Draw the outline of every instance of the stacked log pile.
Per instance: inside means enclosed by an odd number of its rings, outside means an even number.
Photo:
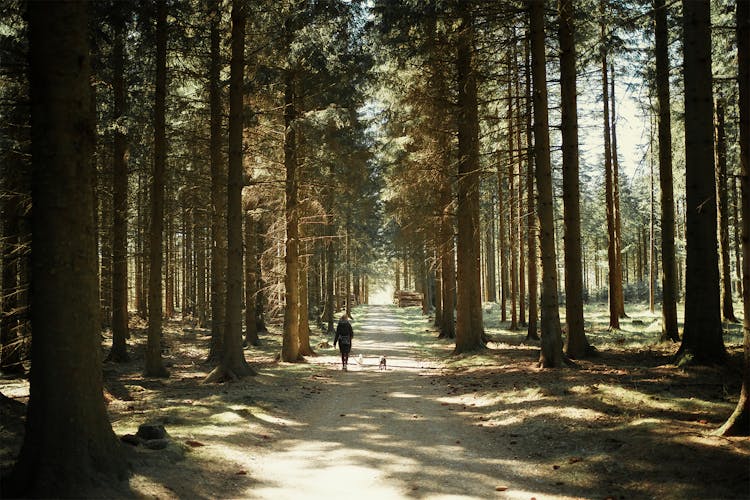
[[[397,290],[394,294],[394,301],[399,307],[420,306],[422,305],[423,295],[422,293],[410,291],[402,290]]]

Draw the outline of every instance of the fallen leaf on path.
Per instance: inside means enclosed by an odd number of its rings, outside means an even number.
[[[560,465],[553,465],[553,469],[556,470],[560,469]]]
[[[497,486],[495,489],[495,491],[504,491],[508,490],[508,487],[506,486]]]
[[[580,457],[571,457],[568,461],[569,464],[573,464],[579,462],[581,462],[583,459]]]
[[[202,447],[206,445],[198,441],[192,440],[188,440],[187,439],[186,444],[192,447]]]
[[[241,470],[237,472],[236,471],[235,475],[247,475],[247,471],[243,470]]]

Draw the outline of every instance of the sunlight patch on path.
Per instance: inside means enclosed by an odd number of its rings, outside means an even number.
[[[424,329],[427,323],[418,311],[399,310],[391,306],[372,306],[355,310],[353,324],[355,331],[353,352],[348,373],[337,369],[338,355],[312,357],[309,362],[329,367],[330,377],[325,395],[306,401],[295,415],[289,415],[301,424],[289,430],[262,456],[253,461],[254,476],[259,482],[246,492],[248,498],[270,499],[301,498],[374,498],[381,499],[404,498],[459,499],[496,497],[495,487],[515,468],[511,463],[498,458],[483,429],[472,426],[445,406],[440,400],[445,394],[430,380],[438,363],[426,359],[428,351],[434,355],[436,346],[433,332]],[[503,498],[530,498],[526,492],[503,491]],[[384,353],[388,358],[388,371],[378,371],[377,362]],[[355,361],[361,353],[363,362],[359,364]]]

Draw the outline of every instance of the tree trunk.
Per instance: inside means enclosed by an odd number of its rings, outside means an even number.
[[[533,93],[534,117],[534,138],[536,169],[536,180],[538,189],[539,237],[541,253],[542,273],[541,308],[541,350],[539,363],[542,368],[562,367],[564,355],[562,350],[563,346],[558,306],[557,263],[555,247],[553,207],[552,178],[550,155],[545,44],[544,0],[529,0],[530,14],[531,50],[534,92]]]
[[[432,242],[433,246],[433,259],[435,268],[435,286],[436,288],[434,297],[435,303],[433,326],[441,331],[442,327],[443,307],[442,303],[443,287],[443,281],[440,260],[440,247],[441,247],[439,238],[440,232],[440,224],[438,219],[438,221],[433,229],[434,238]]]
[[[610,81],[611,97],[610,101],[611,109],[611,142],[613,205],[615,229],[615,248],[617,305],[619,318],[626,318],[624,303],[622,249],[622,231],[619,188],[619,162],[617,148],[615,81],[614,65],[610,65],[611,77]],[[625,271],[627,273],[628,267],[626,262]],[[625,279],[627,283],[627,275]]]
[[[669,75],[667,7],[664,0],[654,0],[655,47],[658,120],[660,202],[661,208],[660,220],[661,230],[662,286],[662,326],[661,341],[670,340],[674,342],[679,341],[676,304],[679,291],[677,280],[677,260],[675,254],[675,221],[672,166],[672,150]]]
[[[246,13],[244,0],[233,0],[231,15],[231,46],[229,112],[229,157],[227,179],[227,256],[226,319],[224,330],[223,355],[220,363],[206,378],[206,382],[216,382],[241,378],[255,373],[245,359],[242,344],[243,252],[243,212],[242,199],[243,177],[243,153],[242,142],[243,138],[244,76],[245,63],[244,58]]]
[[[4,156],[10,151],[4,151],[0,164],[2,175],[1,181],[3,188],[0,216],[2,227],[2,288],[0,292],[2,307],[0,314],[0,371],[9,374],[22,374],[24,370],[21,353],[23,344],[20,334],[22,327],[18,308],[21,304],[19,298],[22,285],[20,281],[22,254],[21,219],[24,210],[22,196],[22,177],[28,170],[26,162],[10,155]]]
[[[326,330],[328,335],[334,335],[334,320],[335,294],[334,287],[336,274],[335,267],[335,248],[333,240],[333,229],[331,225],[326,225],[329,237],[326,244],[326,273],[325,292],[326,300],[324,316],[324,321],[327,325]]]
[[[167,84],[166,80],[167,20],[166,0],[158,0],[156,7],[156,73],[154,119],[154,158],[152,180],[150,246],[149,298],[148,311],[148,338],[145,363],[145,376],[154,377],[165,377],[169,375],[163,364],[161,353],[162,329],[162,265],[163,255],[162,250],[163,242],[165,175],[167,153],[166,144],[166,128],[165,117]]]
[[[530,36],[524,41],[525,73],[526,113],[526,122],[525,131],[528,163],[526,175],[527,189],[527,239],[528,257],[527,261],[528,269],[527,275],[528,281],[529,306],[528,313],[528,323],[526,340],[539,340],[538,327],[538,274],[537,270],[538,262],[537,252],[539,241],[537,234],[538,221],[534,191],[535,177],[535,165],[534,148],[532,140],[532,105],[531,72],[529,40]]]
[[[576,52],[574,36],[574,17],[572,0],[559,0],[559,21],[561,92],[561,122],[562,140],[564,223],[565,300],[566,306],[567,340],[565,350],[568,356],[575,359],[583,358],[590,348],[584,329],[583,304],[583,285],[581,261],[581,243],[578,144],[578,137],[576,67]]]
[[[310,315],[309,288],[309,264],[310,266],[308,243],[304,242],[306,235],[305,226],[301,225],[299,229],[302,255],[300,256],[299,275],[299,343],[301,356],[315,356],[316,354],[310,344],[310,327],[309,323]]]
[[[473,21],[469,6],[461,3],[459,7],[460,24],[458,33],[456,66],[458,81],[458,167],[457,194],[457,223],[458,227],[457,250],[457,292],[456,343],[454,354],[477,350],[484,347],[483,339],[484,333],[481,303],[479,229],[479,128],[476,77],[476,71],[473,66],[474,36]]]
[[[496,258],[496,252],[495,243],[496,239],[495,228],[495,215],[494,204],[490,203],[487,223],[485,229],[485,277],[485,300],[488,302],[496,302],[497,293],[496,288],[496,270],[495,266]]]
[[[165,194],[165,201],[168,205],[165,208],[166,225],[164,233],[164,252],[163,256],[164,270],[163,274],[164,284],[164,316],[169,319],[173,318],[175,314],[174,307],[174,293],[173,252],[174,242],[173,237],[174,233],[173,226],[173,214],[171,204],[171,192],[169,195]]]
[[[227,264],[226,198],[227,173],[222,160],[222,119],[221,74],[222,64],[220,43],[221,39],[220,27],[221,17],[218,0],[210,0],[209,6],[210,28],[210,58],[208,79],[209,89],[210,129],[209,151],[211,178],[211,222],[212,234],[211,259],[211,342],[208,360],[214,362],[218,361],[223,357],[224,345],[224,331],[226,311],[226,284],[225,275]]]
[[[741,246],[740,229],[742,222],[739,215],[739,206],[741,202],[738,186],[738,178],[737,174],[732,176],[733,185],[732,189],[733,195],[733,223],[735,259],[736,285],[737,294],[741,299],[743,296],[742,267],[742,255]]]
[[[268,332],[265,322],[265,312],[267,305],[267,301],[263,286],[263,281],[262,258],[265,247],[265,236],[266,228],[262,218],[258,218],[255,231],[256,238],[255,247],[255,253],[256,257],[254,261],[256,277],[256,290],[257,290],[255,302],[256,306],[255,311],[255,315],[256,327],[258,332]]]
[[[113,160],[113,226],[112,309],[112,329],[113,343],[107,359],[116,362],[124,362],[129,360],[126,343],[128,335],[128,309],[127,242],[128,178],[126,154],[127,139],[123,131],[124,125],[120,123],[124,118],[125,107],[124,54],[125,19],[120,5],[117,5],[112,14],[112,22],[114,30],[114,42],[112,52],[113,80],[112,85],[114,103],[113,120],[117,125],[114,131]]]
[[[737,27],[737,49],[739,92],[738,106],[739,110],[740,177],[742,192],[742,226],[743,280],[743,309],[744,355],[742,389],[737,405],[733,413],[717,432],[721,435],[750,435],[750,157],[750,8],[750,2],[738,0],[736,9]]]
[[[507,94],[508,100],[508,111],[507,115],[508,129],[508,201],[506,206],[509,206],[508,240],[510,253],[510,288],[511,320],[509,328],[512,332],[518,330],[517,304],[518,300],[518,250],[517,233],[518,215],[516,209],[516,160],[515,155],[516,145],[514,144],[515,134],[513,104],[513,77],[508,80]],[[512,75],[515,64],[515,50],[508,55],[508,64],[509,74]]]
[[[146,227],[144,210],[145,200],[142,176],[144,175],[140,170],[138,174],[137,201],[137,211],[136,218],[137,224],[136,237],[135,276],[135,306],[138,316],[142,319],[146,319],[147,315],[146,311],[147,307],[145,284],[147,280],[145,252],[145,239]]]
[[[456,290],[455,249],[454,203],[451,185],[448,176],[441,174],[440,193],[442,210],[440,220],[440,261],[442,285],[441,289],[442,297],[442,312],[441,327],[439,338],[455,339],[455,312]],[[446,150],[441,148],[442,154],[447,155]]]
[[[345,275],[344,306],[346,315],[348,318],[352,318],[351,311],[352,304],[351,303],[351,275],[352,277],[351,254],[350,227],[351,227],[350,210],[347,210],[345,233]]]
[[[723,321],[738,322],[734,313],[732,297],[732,281],[730,261],[730,247],[728,221],[729,217],[727,195],[727,158],[724,119],[725,104],[722,99],[717,99],[715,106],[715,162],[718,236],[719,252],[721,316]]]
[[[603,113],[604,126],[603,131],[604,135],[605,181],[605,198],[607,222],[608,244],[608,254],[609,312],[610,316],[609,325],[610,329],[620,329],[620,324],[617,264],[616,226],[615,213],[614,184],[613,177],[610,120],[610,116],[608,76],[605,22],[605,0],[600,0],[601,19],[600,23],[601,39],[601,62]]]
[[[120,497],[126,489],[127,465],[121,445],[111,427],[104,402],[102,372],[93,189],[95,182],[92,158],[94,133],[90,80],[88,2],[29,2],[27,7],[31,122],[32,212],[31,296],[32,352],[31,387],[23,444],[17,461],[9,477],[3,479],[3,497]]]
[[[255,240],[259,236],[255,234],[256,222],[251,212],[247,210],[244,217],[245,255],[245,344],[255,346],[259,345],[259,341],[258,330],[256,320],[256,296],[258,289],[258,278],[256,270],[256,263],[260,256],[256,255],[255,249],[257,245]]]
[[[200,328],[205,328],[207,324],[206,297],[206,215],[204,207],[196,206],[194,215],[195,227],[195,241],[196,249],[195,253],[196,267],[196,306],[197,326]]]
[[[649,177],[650,183],[649,199],[650,197],[649,210],[648,262],[649,268],[648,274],[649,282],[649,309],[652,314],[655,310],[656,267],[655,244],[655,215],[654,176],[653,133],[653,127],[651,127],[652,132],[651,149],[652,152],[650,162],[650,173]]]
[[[299,210],[297,195],[298,191],[297,169],[296,120],[294,77],[291,69],[287,69],[285,85],[285,97],[284,120],[285,124],[284,161],[286,172],[285,190],[286,202],[286,251],[285,258],[286,268],[284,284],[286,301],[285,305],[281,360],[288,362],[300,361],[299,330]]]
[[[518,216],[516,227],[518,246],[518,290],[519,310],[518,319],[521,326],[527,326],[526,313],[526,261],[525,250],[526,242],[524,238],[525,234],[523,221],[529,216],[525,215],[523,195],[526,177],[524,175],[523,167],[524,159],[522,139],[522,131],[524,127],[524,112],[522,112],[522,98],[520,88],[520,80],[518,58],[518,44],[514,28],[513,35],[513,52],[512,79],[514,83],[514,99],[516,103],[516,124],[515,128],[516,134],[517,175],[516,182],[517,187],[516,200],[516,212]]]
[[[498,238],[500,269],[500,290],[501,322],[507,321],[507,295],[509,287],[508,284],[508,261],[507,254],[508,246],[507,242],[506,215],[506,211],[507,203],[505,199],[505,174],[502,167],[502,156],[498,154],[497,176],[498,180],[497,196],[498,208]]]
[[[685,157],[686,179],[686,245],[687,253],[685,299],[685,317],[682,343],[676,357],[680,364],[690,363],[703,364],[724,363],[726,359],[719,301],[719,276],[717,242],[717,230],[713,132],[711,121],[705,118],[713,115],[711,59],[710,0],[685,0],[683,4],[683,67],[685,86]]]

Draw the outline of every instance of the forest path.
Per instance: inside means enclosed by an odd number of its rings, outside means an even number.
[[[355,333],[348,372],[341,371],[339,356],[330,355],[311,358],[310,362],[330,367],[320,375],[327,391],[312,394],[291,417],[297,422],[285,437],[275,442],[265,455],[257,457],[253,473],[261,482],[252,489],[253,498],[281,499],[302,498],[485,498],[497,496],[496,487],[504,485],[503,476],[514,475],[512,457],[502,459],[482,428],[456,414],[448,401],[444,384],[439,378],[440,367],[436,357],[435,347],[447,350],[450,346],[434,341],[434,333],[424,334],[425,319],[415,311],[404,311],[391,306],[369,306],[356,309],[352,323]],[[531,498],[531,493],[516,489],[502,493],[503,498]],[[378,366],[381,355],[387,355],[387,371],[381,371]]]

